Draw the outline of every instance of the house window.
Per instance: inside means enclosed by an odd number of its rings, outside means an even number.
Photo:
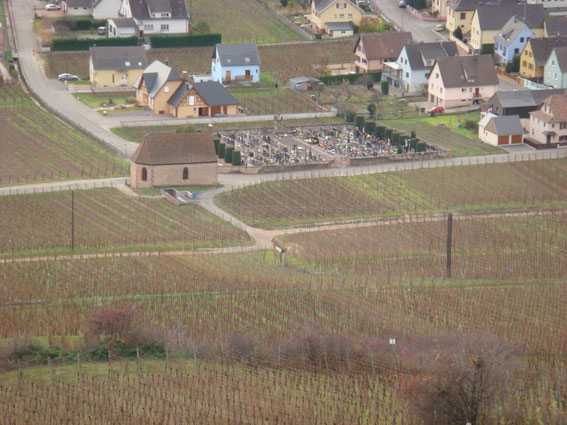
[[[348,17],[352,18],[353,16],[351,12],[350,14],[349,12]]]
[[[466,12],[461,12],[460,17],[461,21],[462,20],[466,19]]]
[[[562,130],[567,128],[567,122],[561,122],[560,125],[560,129]]]
[[[163,32],[165,30],[168,31],[169,29],[169,24],[161,24],[160,28]]]
[[[337,3],[337,6],[336,7],[340,9],[342,9],[346,8],[346,3]]]
[[[405,74],[407,79],[408,77],[409,79],[409,73],[407,72]]]
[[[515,56],[517,54],[519,54],[519,48],[515,48],[514,51]]]
[[[466,88],[462,88],[461,91],[463,93],[467,92],[466,91]]]
[[[144,30],[153,30],[154,26],[153,28],[153,24],[145,24],[144,26]]]
[[[182,176],[183,180],[188,180],[189,178],[189,171],[187,167],[183,168]]]
[[[521,43],[525,42],[524,41],[524,37],[521,37],[520,40]]]
[[[144,168],[142,168],[142,181],[147,181],[148,175],[147,170],[144,166]]]
[[[439,73],[436,73],[436,77],[438,80],[439,76]]]

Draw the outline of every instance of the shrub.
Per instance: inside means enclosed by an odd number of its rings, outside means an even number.
[[[389,93],[389,85],[387,81],[382,81],[381,84],[381,90],[384,95],[388,95]]]
[[[364,125],[364,129],[365,133],[370,134],[374,134],[376,129],[376,123],[374,122],[366,122]]]
[[[225,163],[232,163],[232,156],[234,149],[234,147],[229,146],[225,148],[225,155],[224,157]]]
[[[356,114],[354,111],[350,110],[346,110],[345,113],[345,121],[350,123],[354,122],[356,115]]]
[[[54,39],[51,46],[52,51],[85,51],[94,46],[134,46],[138,45],[138,37],[117,38],[84,39],[70,38],[62,38]]]
[[[219,139],[214,139],[213,141],[215,149],[215,152],[218,156],[218,153],[220,141]]]
[[[370,103],[367,107],[367,109],[371,115],[374,115],[376,112],[376,105],[374,103]]]
[[[478,130],[478,123],[472,120],[466,120],[464,125],[466,129],[471,130]]]
[[[111,308],[103,308],[92,313],[86,324],[85,336],[85,340],[89,345],[94,344],[104,344],[108,347],[114,346],[120,342],[126,341],[131,334],[134,328],[134,313],[128,306],[119,306]]]
[[[319,76],[318,78],[325,84],[332,85],[336,84],[340,84],[345,80],[352,84],[357,82],[362,77],[370,77],[374,82],[380,81],[381,77],[381,71],[375,71],[377,72],[359,73],[339,75]]]
[[[361,129],[363,128],[365,120],[363,116],[356,116],[355,119],[354,124],[356,128]]]
[[[458,26],[453,32],[453,36],[459,40],[463,41],[463,35],[462,30],[460,26]]]
[[[168,48],[191,47],[198,47],[213,46],[218,43],[221,43],[221,34],[215,33],[210,33],[208,34],[190,34],[168,35],[164,35],[158,34],[154,35],[150,35],[150,43],[152,48]]]
[[[236,166],[240,166],[241,164],[241,152],[237,150],[234,150],[232,154],[232,165]]]
[[[416,152],[426,152],[426,143],[422,142],[418,142]]]
[[[486,54],[494,54],[494,44],[485,44],[483,45],[482,45],[480,53],[483,55]]]
[[[225,157],[225,153],[226,145],[223,143],[219,143],[218,151],[217,153],[219,158],[221,158],[221,159]]]
[[[376,125],[375,132],[376,136],[381,139],[384,137],[385,129],[385,127],[381,125]]]

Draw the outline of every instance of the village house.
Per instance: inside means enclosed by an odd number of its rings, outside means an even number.
[[[156,60],[146,68],[133,85],[136,90],[136,100],[141,104],[146,106],[157,114],[164,114],[169,113],[169,106],[168,102],[171,97],[183,82],[183,78],[167,65],[161,62]]]
[[[553,49],[544,67],[544,84],[558,89],[561,88],[567,88],[567,46],[565,47],[559,47]]]
[[[130,159],[131,187],[134,189],[167,186],[217,185],[217,157],[212,137],[209,133],[190,133],[188,134],[149,134],[142,141]]]
[[[473,16],[471,23],[471,35],[469,44],[474,51],[481,51],[484,47],[490,49],[494,46],[494,39],[509,20],[514,16],[521,17],[531,31],[537,36],[543,36],[543,24],[545,16],[545,10],[541,4],[510,4],[506,2],[498,5],[479,5]]]
[[[115,18],[107,20],[107,33],[108,37],[130,37],[138,35],[138,27],[134,19],[130,18]]]
[[[90,16],[93,12],[93,0],[62,0],[61,3],[62,9],[65,15],[72,16]]]
[[[533,38],[528,41],[521,55],[519,72],[522,77],[539,82],[543,81],[544,75],[544,68],[550,55],[554,48],[567,46],[567,38],[561,38],[553,37],[551,38]]]
[[[562,94],[567,90],[555,89],[534,90],[524,89],[520,90],[506,91],[498,91],[489,99],[490,111],[499,116],[518,115],[521,119],[525,119],[529,120],[529,113],[536,110],[541,103],[548,97],[555,94]],[[526,122],[526,129],[528,125]]]
[[[530,112],[530,133],[529,138],[537,143],[546,144],[567,144],[567,94],[557,94],[549,97],[544,100],[536,111]]]
[[[431,10],[434,15],[435,15],[436,13],[439,18],[446,18],[447,16],[447,11],[448,9],[447,4],[451,1],[447,0],[432,0],[431,6]]]
[[[180,34],[189,32],[189,16],[185,0],[123,0],[119,15],[124,18],[133,18],[138,26],[139,36],[155,34]]]
[[[480,121],[478,125],[478,135],[480,140],[485,143],[497,146],[501,145],[518,144],[523,143],[524,130],[519,115],[499,116],[489,113],[488,112]]]
[[[442,106],[446,109],[477,104],[483,100],[488,99],[494,94],[499,83],[493,62],[492,55],[481,55],[479,56],[453,56],[438,59],[434,65],[430,74],[428,87],[429,101],[438,106]]]
[[[404,92],[412,94],[419,93],[426,90],[430,71],[434,63],[438,58],[452,56],[458,56],[458,50],[455,42],[434,42],[432,43],[424,43],[408,44],[403,47],[398,58],[395,62],[385,62],[382,74],[382,81],[387,81],[391,86],[398,87]]]
[[[211,116],[212,117],[220,115],[233,116],[238,114],[237,106],[240,104],[219,82],[213,81],[207,81],[203,82],[183,82],[168,101],[170,108],[170,113],[177,118],[191,118]]]
[[[454,1],[449,1],[446,6],[447,10],[447,18],[445,26],[448,31],[452,34],[459,26],[465,39],[470,39],[470,37],[471,23],[474,13],[482,0],[456,0]]]
[[[544,37],[567,37],[567,16],[559,16],[561,17],[555,16],[557,17],[551,17],[544,20]]]
[[[502,64],[506,64],[513,61],[515,55],[519,56],[530,38],[534,38],[536,36],[523,19],[513,15],[494,38],[494,51],[498,62]]]
[[[412,43],[413,40],[411,32],[386,32],[384,33],[370,33],[360,34],[353,50],[355,57],[354,63],[356,72],[370,72],[382,70],[384,62],[396,61],[404,45]]]
[[[123,0],[61,0],[62,9],[66,15],[73,16],[87,16],[92,15],[94,19],[100,20],[119,17],[119,12]]]
[[[352,29],[350,22],[358,26],[362,19],[364,12],[353,0],[313,0],[311,6],[311,13],[309,19],[315,31],[319,34],[330,34],[334,36],[340,35],[344,36],[349,35],[340,33],[340,32],[347,29],[346,23],[351,31]],[[342,24],[343,26],[337,28],[335,24]],[[335,30],[340,34],[334,34]]]
[[[257,45],[249,42],[248,44],[217,44],[214,49],[211,61],[211,73],[214,81],[217,81],[223,84],[227,84],[243,82],[250,83],[258,83],[260,80],[260,59]]]
[[[122,47],[90,47],[89,72],[91,86],[100,87],[131,87],[140,76],[147,65],[146,53],[143,47],[139,46],[126,46]]]

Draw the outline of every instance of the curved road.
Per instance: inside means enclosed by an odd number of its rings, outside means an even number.
[[[39,49],[37,37],[33,30],[33,21],[34,17],[33,0],[9,0],[13,19],[12,26],[15,34],[20,71],[32,92],[49,108],[57,112],[81,129],[123,155],[132,155],[138,144],[126,141],[104,128],[104,117],[73,97],[62,82],[47,79],[42,71],[39,58],[36,53]]]

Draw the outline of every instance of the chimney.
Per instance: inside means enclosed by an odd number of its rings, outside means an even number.
[[[190,82],[190,76],[188,72],[186,71],[182,71],[181,76],[184,81]]]
[[[165,59],[165,65],[169,66],[169,60],[167,59]]]

